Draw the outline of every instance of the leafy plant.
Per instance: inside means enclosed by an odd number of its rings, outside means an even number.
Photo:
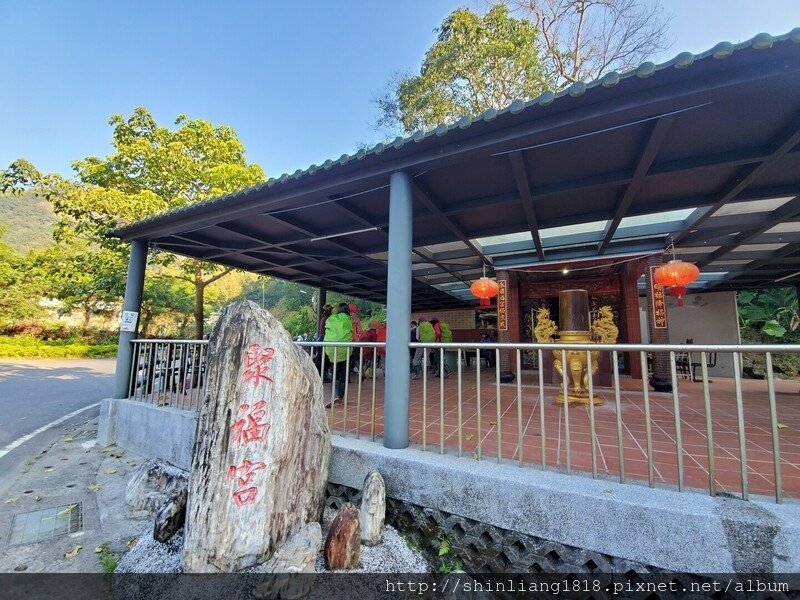
[[[445,537],[441,537],[440,540],[438,552],[439,562],[438,571],[442,574],[449,574],[455,571],[461,571],[464,567],[463,561],[458,556],[450,556],[454,549],[451,542]]]
[[[111,552],[107,544],[102,544],[99,548],[99,559],[103,572],[108,575],[112,574],[115,571],[119,561],[117,556]]]
[[[793,288],[777,288],[768,290],[745,290],[738,293],[737,302],[740,326],[743,330],[758,331],[772,338],[782,338],[789,332],[795,332],[800,324],[800,317],[796,292]]]

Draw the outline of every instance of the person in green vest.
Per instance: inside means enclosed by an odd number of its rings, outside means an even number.
[[[426,318],[421,318],[418,323],[417,330],[417,341],[423,343],[435,343],[435,333],[433,325]],[[422,370],[425,353],[425,349],[421,348],[417,348],[414,358],[412,362],[413,379],[418,379]]]
[[[334,314],[326,319],[324,342],[353,342],[353,325],[347,303],[341,303]],[[325,348],[327,359],[334,365],[335,377],[332,383],[333,397],[325,406],[330,406],[331,402],[340,401],[344,393],[347,372],[346,361],[352,349],[347,347],[329,347]]]

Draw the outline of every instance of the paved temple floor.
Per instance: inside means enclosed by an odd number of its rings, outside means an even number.
[[[493,369],[483,370],[479,387],[474,370],[462,374],[460,408],[456,372],[442,383],[439,378],[428,378],[426,391],[421,380],[411,380],[410,435],[412,443],[432,452],[460,452],[466,458],[523,462],[526,467],[541,468],[544,460],[547,469],[593,472],[589,407],[572,404],[567,410],[553,402],[558,388],[545,386],[542,404],[536,374],[524,374],[521,397],[516,383],[496,385]],[[595,407],[595,463],[598,476],[619,479],[623,472],[626,480],[648,483],[646,420],[640,380],[622,379],[620,399],[622,458],[618,447],[617,410],[613,389],[599,388],[594,392],[605,400],[604,405]],[[749,494],[775,496],[775,479],[767,381],[743,380],[745,478]],[[743,487],[734,379],[718,377],[709,382],[715,479],[715,491],[741,496]],[[710,481],[705,409],[702,383],[679,379],[678,401],[684,487],[709,491]],[[784,498],[800,498],[800,381],[775,381],[781,478]],[[654,485],[675,487],[679,478],[675,409],[672,394],[649,392]],[[353,375],[346,402],[334,406],[334,430],[347,436],[380,437],[383,433],[383,379],[376,379],[373,404],[372,380],[363,381],[359,405],[357,377]],[[330,397],[330,384],[326,384],[326,397]]]

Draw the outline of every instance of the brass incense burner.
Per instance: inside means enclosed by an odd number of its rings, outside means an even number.
[[[564,290],[559,293],[559,329],[550,318],[549,310],[541,307],[537,314],[537,324],[534,331],[537,341],[541,343],[553,343],[555,334],[559,336],[559,342],[567,344],[583,344],[595,342],[608,343],[615,343],[618,335],[618,329],[613,322],[613,314],[610,307],[604,305],[598,312],[598,318],[590,324],[588,293],[586,290]],[[567,402],[572,403],[603,405],[603,399],[596,395],[590,400],[588,387],[590,378],[598,369],[599,351],[591,351],[587,354],[586,350],[567,350],[566,355],[567,374],[564,370],[562,351],[553,350],[554,367],[563,380],[569,381],[571,376],[572,385],[568,389]],[[562,405],[565,401],[563,387],[557,393],[555,402]]]

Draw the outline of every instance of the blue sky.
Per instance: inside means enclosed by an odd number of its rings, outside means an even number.
[[[248,150],[248,159],[261,165],[271,177],[353,151],[359,143],[379,141],[372,127],[378,112],[370,99],[379,94],[393,72],[417,70],[425,52],[435,39],[434,29],[452,9],[471,2],[444,0],[280,2],[276,1],[192,2],[141,1],[133,2],[4,0],[0,25],[0,68],[3,84],[0,96],[0,169],[17,157],[26,157],[43,170],[69,173],[71,160],[108,153],[111,131],[106,119],[113,113],[129,114],[137,106],[148,106],[161,124],[171,124],[179,113],[234,127]],[[700,52],[723,40],[738,42],[763,31],[778,35],[800,25],[800,0],[664,0],[662,4],[673,16],[670,29],[675,43],[656,60],[665,60],[684,50]]]

